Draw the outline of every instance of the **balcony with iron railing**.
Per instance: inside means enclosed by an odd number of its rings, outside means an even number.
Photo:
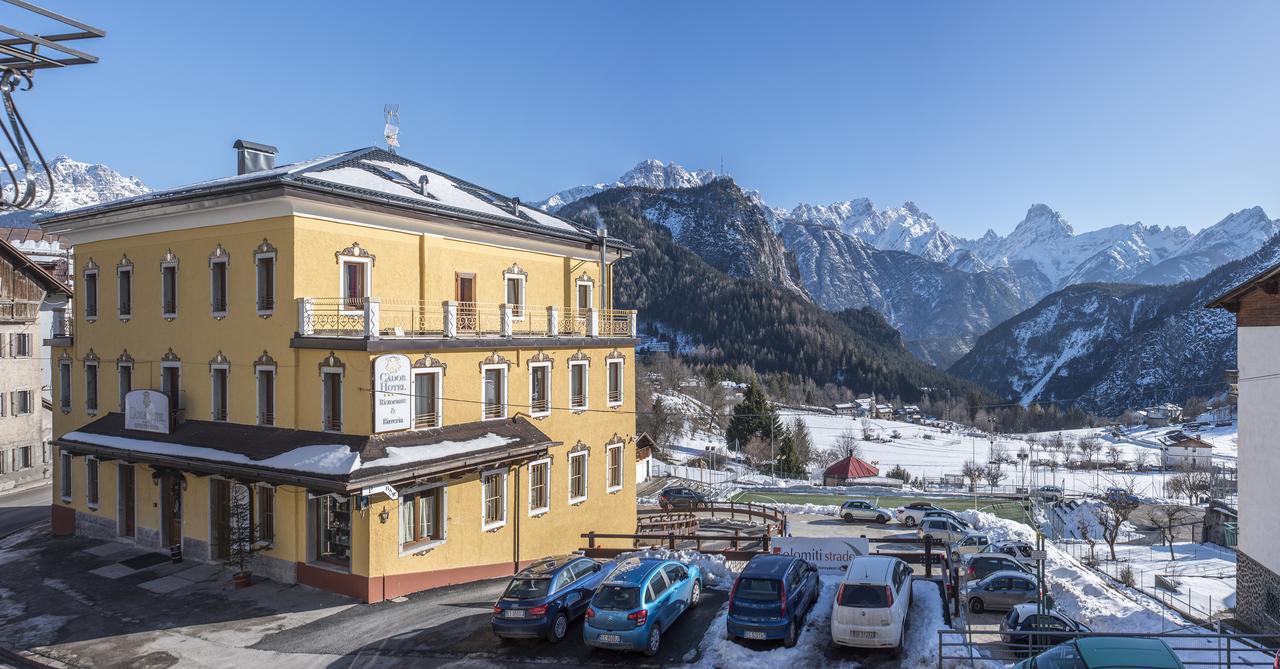
[[[634,310],[606,309],[579,309],[567,307],[448,301],[439,302],[382,298],[328,298],[305,297],[297,299],[299,337],[468,339],[525,338],[632,338],[636,336],[637,318]]]

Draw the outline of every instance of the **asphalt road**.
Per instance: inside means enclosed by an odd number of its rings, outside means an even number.
[[[0,493],[0,537],[49,519],[51,488],[50,484],[17,492]]]

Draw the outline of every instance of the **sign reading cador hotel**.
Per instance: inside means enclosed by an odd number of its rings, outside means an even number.
[[[384,432],[411,428],[413,424],[412,401],[411,365],[408,357],[401,354],[388,354],[375,358],[373,367],[374,383],[374,432]]]
[[[166,434],[170,432],[169,397],[161,392],[146,389],[130,391],[125,395],[125,413],[124,417],[126,429],[154,432]]]

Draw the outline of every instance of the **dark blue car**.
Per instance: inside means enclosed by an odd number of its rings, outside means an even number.
[[[503,638],[545,638],[553,642],[561,641],[567,633],[569,622],[585,612],[597,587],[611,571],[612,563],[601,563],[586,557],[570,555],[543,559],[526,568],[512,578],[506,590],[494,606],[491,624],[494,634]]]
[[[727,633],[732,637],[756,640],[782,640],[785,646],[791,647],[796,644],[803,618],[818,598],[820,586],[817,568],[805,560],[785,555],[759,555],[751,559],[736,580],[731,593],[726,623]]]

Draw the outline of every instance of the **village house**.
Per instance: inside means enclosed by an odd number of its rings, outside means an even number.
[[[1238,483],[1237,584],[1236,613],[1240,620],[1257,631],[1280,633],[1280,532],[1276,531],[1275,509],[1280,508],[1280,488],[1274,480],[1280,469],[1280,449],[1275,448],[1276,435],[1280,434],[1280,411],[1276,411],[1276,397],[1280,396],[1280,304],[1280,265],[1276,265],[1247,280],[1207,305],[1211,308],[1221,308],[1236,315],[1238,373],[1232,382],[1238,395]]]
[[[1212,454],[1213,444],[1204,440],[1178,431],[1172,434],[1159,438],[1162,445],[1162,459],[1163,467],[1167,469],[1208,469],[1212,464]]]
[[[613,308],[614,265],[632,252],[626,243],[385,150],[370,147],[276,168],[274,147],[237,141],[237,175],[51,216],[43,225],[73,246],[77,294],[74,315],[52,331],[55,463],[52,515],[54,533],[117,539],[194,560],[219,562],[232,556],[232,538],[252,534],[256,574],[335,591],[373,602],[440,585],[510,574],[537,559],[579,549],[583,532],[628,533],[635,528],[634,312]]]
[[[1146,407],[1140,410],[1144,417],[1145,424],[1150,427],[1163,427],[1180,421],[1182,417],[1182,407],[1175,404],[1167,403],[1163,404]]]

